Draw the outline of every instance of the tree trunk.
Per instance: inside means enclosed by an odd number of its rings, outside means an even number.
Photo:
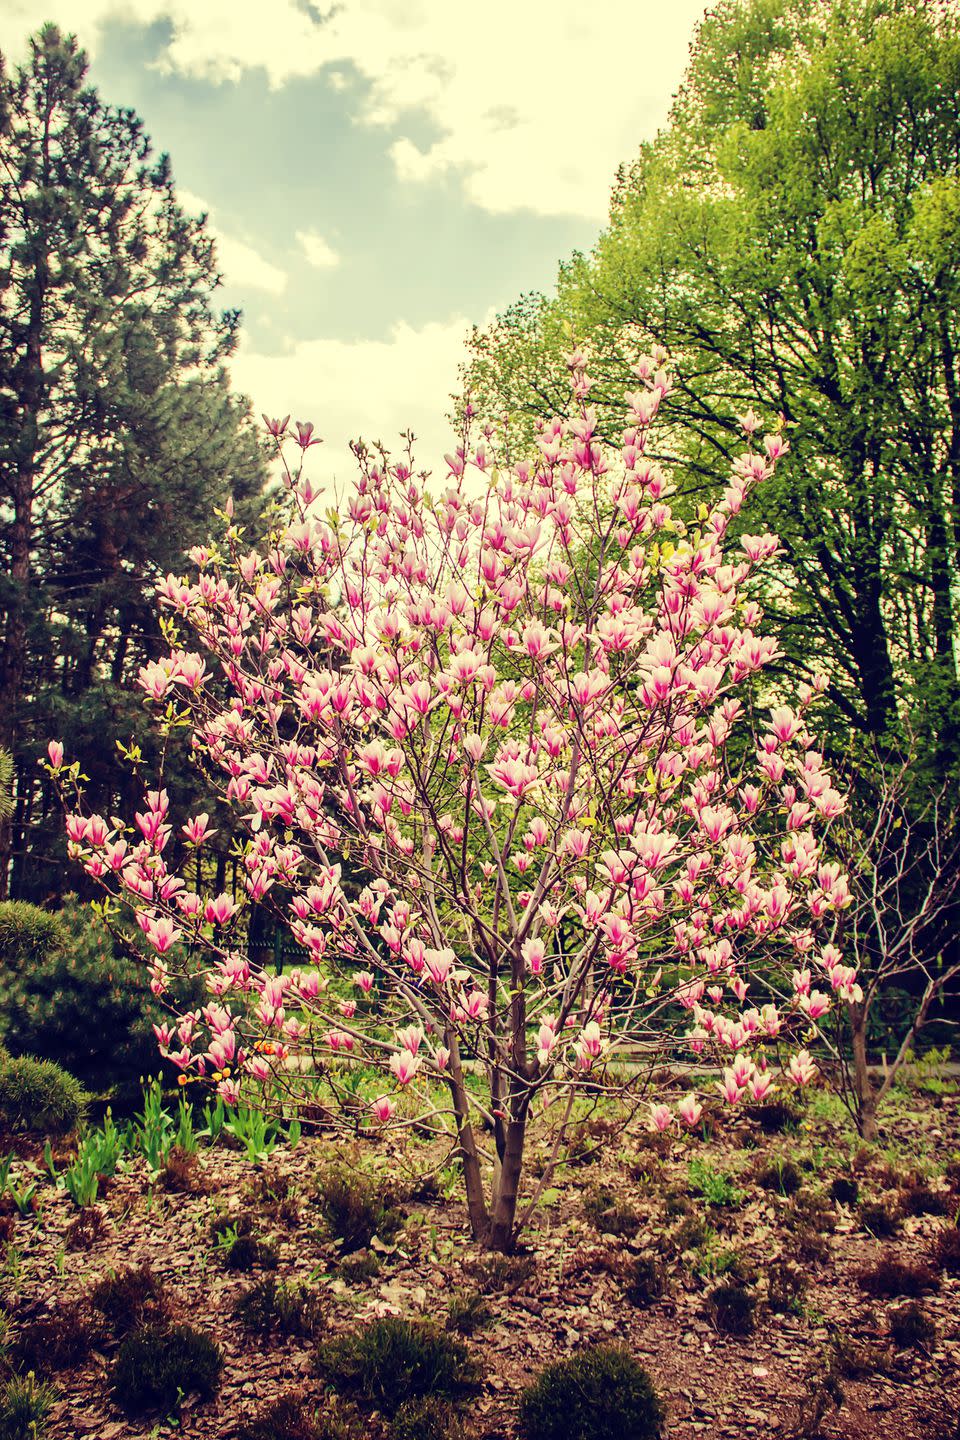
[[[515,1222],[525,1138],[525,1116],[509,1122],[506,1134],[506,1142],[491,1213],[489,1233],[486,1243],[491,1250],[508,1253],[512,1250],[515,1242]]]

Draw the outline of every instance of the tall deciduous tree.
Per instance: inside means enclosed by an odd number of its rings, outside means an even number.
[[[202,219],[190,218],[177,204],[168,157],[155,158],[136,114],[106,105],[86,82],[87,60],[74,39],[48,25],[33,39],[27,63],[9,75],[0,69],[0,558],[0,738],[21,760],[15,830],[31,823],[40,717],[56,712],[61,726],[73,716],[97,738],[105,799],[110,791],[111,767],[102,760],[114,719],[127,716],[121,687],[156,639],[149,588],[202,534],[204,516],[230,492],[252,507],[263,489],[264,462],[243,401],[231,393],[224,363],[236,343],[239,313],[215,311],[212,298],[219,282],[214,245]],[[0,852],[0,883],[6,882],[12,838],[8,834]]]
[[[593,252],[562,265],[556,298],[527,297],[476,342],[466,381],[475,405],[494,416],[509,415],[516,444],[530,443],[534,418],[551,410],[563,391],[564,325],[593,350],[591,370],[606,389],[601,414],[610,433],[623,424],[619,393],[639,338],[654,337],[670,349],[678,370],[676,456],[707,471],[737,443],[730,414],[755,406],[785,415],[793,453],[773,484],[757,495],[749,524],[769,523],[782,538],[785,564],[767,603],[777,611],[788,663],[799,670],[814,653],[829,669],[837,740],[862,739],[865,754],[881,753],[909,727],[919,743],[918,777],[941,785],[960,769],[960,688],[957,664],[958,547],[960,543],[960,131],[960,31],[955,8],[925,0],[848,0],[826,7],[803,0],[721,0],[698,30],[686,78],[666,128],[616,180],[608,227]]]

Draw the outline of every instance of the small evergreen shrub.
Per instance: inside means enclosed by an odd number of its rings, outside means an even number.
[[[903,1349],[912,1348],[931,1349],[936,1339],[936,1328],[919,1302],[913,1300],[892,1310],[889,1315],[889,1325],[891,1337],[897,1347]]]
[[[106,1276],[93,1287],[89,1297],[92,1307],[103,1314],[116,1336],[121,1337],[149,1322],[155,1326],[166,1317],[167,1300],[162,1286],[147,1262]]]
[[[0,1067],[0,1123],[12,1130],[49,1135],[62,1135],[74,1129],[83,1116],[87,1096],[77,1079],[52,1061],[21,1057],[8,1061]]]
[[[876,1298],[909,1297],[918,1297],[938,1287],[938,1281],[934,1272],[926,1265],[902,1261],[892,1254],[888,1253],[881,1256],[874,1266],[862,1271],[859,1276],[860,1287]]]
[[[76,1305],[67,1305],[55,1313],[20,1327],[9,1348],[9,1352],[20,1368],[43,1373],[52,1373],[72,1367],[84,1360],[90,1351],[95,1337],[94,1328]]]
[[[801,1268],[787,1260],[782,1258],[770,1262],[766,1269],[768,1284],[768,1301],[771,1309],[778,1313],[799,1313],[808,1287],[808,1278]]]
[[[345,1253],[365,1249],[374,1237],[389,1238],[399,1227],[402,1217],[383,1183],[374,1176],[340,1162],[325,1167],[316,1178],[315,1197],[331,1237],[338,1240]]]
[[[314,1333],[320,1319],[319,1297],[306,1286],[295,1282],[280,1282],[271,1274],[258,1280],[240,1295],[234,1306],[234,1313],[246,1329],[265,1335],[302,1335]]]
[[[831,1198],[835,1203],[847,1206],[856,1205],[859,1195],[859,1184],[853,1177],[837,1176],[831,1183],[829,1193]]]
[[[752,1334],[756,1323],[756,1296],[743,1285],[733,1280],[717,1285],[709,1294],[706,1307],[707,1313],[717,1329],[723,1333],[742,1336]]]
[[[492,1309],[480,1290],[460,1290],[453,1293],[448,1305],[447,1328],[465,1336],[471,1335],[489,1323],[493,1315]]]
[[[55,1388],[45,1383],[38,1383],[33,1371],[24,1376],[13,1376],[0,1392],[0,1440],[42,1440],[47,1432],[47,1421],[56,1396]]]
[[[666,1271],[662,1263],[650,1256],[639,1256],[627,1262],[622,1271],[623,1295],[632,1304],[638,1307],[647,1306],[664,1294],[666,1287]]]
[[[777,1157],[768,1164],[761,1167],[756,1174],[756,1180],[760,1188],[788,1197],[794,1195],[801,1187],[803,1180],[799,1169],[793,1161],[782,1157]]]
[[[272,1403],[253,1419],[241,1424],[236,1433],[236,1440],[360,1440],[357,1430],[347,1421],[332,1413],[319,1414],[298,1395],[284,1396]]]
[[[464,1267],[484,1295],[501,1294],[510,1295],[520,1290],[535,1271],[535,1256],[522,1254],[512,1255],[492,1254],[471,1260]]]
[[[352,1390],[360,1400],[373,1405],[391,1415],[406,1401],[430,1396],[451,1399],[474,1381],[476,1372],[466,1347],[458,1340],[426,1323],[387,1318],[373,1321],[362,1329],[337,1336],[321,1346],[317,1354],[321,1371],[335,1388]]]
[[[196,1392],[204,1400],[215,1394],[223,1364],[221,1351],[210,1337],[186,1325],[169,1326],[163,1323],[151,1323],[134,1332],[123,1341],[113,1367],[113,1388],[118,1403],[126,1410],[137,1413],[158,1409],[169,1412],[175,1409],[186,1395]]]
[[[627,1202],[621,1200],[613,1188],[605,1184],[589,1187],[585,1193],[583,1201],[583,1212],[588,1221],[602,1234],[621,1235],[634,1235],[641,1224],[641,1217],[637,1210]]]
[[[32,960],[15,966],[4,965],[0,940],[0,1034],[11,1053],[57,1061],[94,1093],[109,1093],[124,1102],[138,1098],[140,1077],[156,1070],[159,1060],[152,1025],[165,1017],[150,989],[146,967],[122,949],[102,920],[87,906],[71,899],[55,917],[36,910],[37,922],[44,943],[37,942]],[[171,966],[171,988],[175,1005],[201,996],[196,981],[181,978],[176,955]]]
[[[759,1125],[764,1134],[770,1135],[797,1130],[803,1114],[796,1105],[782,1099],[774,1099],[765,1103],[750,1106],[747,1111],[748,1116]]]
[[[934,1253],[935,1262],[941,1270],[950,1275],[960,1275],[960,1230],[955,1227],[944,1228],[939,1235]]]
[[[654,1440],[662,1434],[664,1411],[646,1372],[625,1348],[604,1345],[548,1366],[524,1392],[520,1402],[520,1431],[525,1440],[598,1440],[602,1437],[614,1437],[618,1440]]]
[[[59,916],[22,901],[0,901],[0,969],[5,975],[38,966],[48,955],[62,947],[66,939],[66,930]]]
[[[948,1197],[943,1193],[935,1191],[925,1184],[904,1191],[900,1198],[900,1207],[903,1214],[915,1217],[930,1215],[942,1217],[949,1213]]]
[[[252,1217],[246,1213],[231,1215],[222,1215],[215,1218],[211,1225],[211,1237],[214,1241],[219,1259],[228,1270],[244,1272],[259,1266],[265,1269],[275,1269],[278,1262],[276,1247],[271,1242],[255,1234]]]
[[[397,1410],[390,1425],[390,1440],[460,1440],[463,1430],[455,1410],[450,1403],[434,1396],[405,1401]]]

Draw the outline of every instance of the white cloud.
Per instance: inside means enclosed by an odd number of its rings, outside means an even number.
[[[193,214],[207,213],[208,229],[215,239],[218,266],[226,282],[236,289],[259,290],[277,296],[286,291],[287,274],[264,257],[250,244],[220,229],[210,206],[193,192],[177,186],[177,199],[184,209]]]
[[[173,32],[160,64],[165,68],[216,81],[236,80],[247,70],[264,69],[273,85],[328,69],[332,85],[344,85],[344,67],[351,67],[369,83],[353,88],[360,122],[401,128],[408,114],[429,121],[439,138],[424,152],[403,136],[390,150],[402,178],[410,182],[455,169],[469,198],[488,212],[523,210],[604,219],[613,172],[665,118],[669,99],[681,76],[693,27],[704,11],[704,0],[564,0],[486,0],[482,7],[443,0],[309,0],[310,11],[297,0],[274,0],[268,18],[255,0],[72,0],[63,18],[91,48],[100,26],[112,19],[168,20]],[[6,0],[0,25],[0,44],[22,49],[24,35],[50,15],[49,0]]]
[[[394,456],[402,450],[401,432],[412,429],[417,437],[414,454],[417,468],[430,469],[439,483],[447,473],[443,457],[455,442],[444,414],[450,409],[450,396],[457,388],[457,366],[465,357],[464,343],[471,326],[465,318],[458,316],[416,328],[399,321],[385,339],[354,341],[323,339],[294,342],[282,354],[259,354],[245,338],[232,362],[233,386],[251,397],[255,414],[286,415],[314,423],[325,444],[309,454],[312,477],[324,483],[349,481],[356,472],[356,462],[349,448],[351,440],[362,438],[369,444],[381,440]]]
[[[340,263],[340,256],[321,235],[311,230],[296,230],[295,236],[309,264],[318,269],[329,269],[337,267]]]

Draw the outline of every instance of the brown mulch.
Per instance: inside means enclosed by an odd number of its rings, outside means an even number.
[[[884,1253],[917,1263],[932,1258],[938,1235],[960,1209],[960,1098],[913,1096],[887,1118],[882,1147],[862,1151],[855,1162],[862,1196],[899,1202],[922,1177],[909,1172],[921,1157],[927,1183],[943,1196],[950,1213],[905,1218],[896,1237],[879,1241],[864,1230],[855,1207],[831,1205],[819,1260],[800,1256],[791,1200],[755,1184],[756,1157],[793,1156],[802,1167],[801,1197],[826,1190],[836,1174],[848,1174],[856,1142],[835,1118],[812,1119],[797,1133],[766,1138],[743,1116],[703,1143],[677,1140],[668,1147],[641,1132],[619,1135],[599,1158],[566,1170],[525,1240],[535,1263],[516,1285],[488,1296],[493,1318],[466,1341],[484,1377],[464,1412],[470,1440],[513,1440],[518,1392],[548,1363],[601,1340],[624,1342],[646,1366],[668,1408],[668,1440],[740,1440],[820,1434],[824,1440],[957,1440],[960,1409],[960,1277],[944,1274],[923,1307],[936,1326],[936,1342],[925,1350],[896,1350],[888,1336],[888,1315],[900,1301],[874,1299],[859,1285],[859,1273]],[[308,1282],[321,1295],[324,1335],[381,1314],[442,1319],[453,1293],[476,1289],[479,1253],[466,1236],[458,1199],[407,1204],[404,1230],[379,1247],[380,1274],[363,1282],[336,1278],[338,1247],[324,1232],[311,1192],[312,1175],[337,1147],[322,1137],[276,1153],[262,1170],[289,1179],[298,1193],[281,1215],[250,1195],[252,1168],[243,1155],[219,1147],[201,1151],[196,1165],[201,1193],[172,1193],[148,1184],[139,1160],[113,1181],[97,1209],[104,1223],[88,1248],[75,1248],[66,1238],[78,1212],[65,1194],[43,1183],[38,1216],[12,1219],[0,1290],[14,1340],[20,1327],[85,1298],[96,1280],[125,1266],[147,1262],[172,1300],[174,1317],[210,1332],[222,1347],[225,1362],[220,1392],[207,1403],[186,1397],[175,1428],[164,1415],[130,1418],[111,1399],[111,1366],[118,1342],[102,1337],[86,1363],[50,1376],[59,1392],[47,1440],[96,1440],[175,1435],[191,1440],[227,1440],[267,1402],[294,1391],[321,1405],[324,1394],[311,1337],[252,1338],[232,1315],[236,1298],[261,1272],[227,1271],[209,1235],[213,1211],[247,1214],[276,1243],[278,1278]],[[743,1338],[720,1333],[706,1311],[706,1294],[733,1253],[758,1299],[756,1330]],[[666,1293],[644,1308],[624,1298],[622,1268],[637,1254],[657,1255],[669,1271]],[[769,1264],[780,1257],[797,1262],[809,1286],[795,1313],[777,1313],[766,1304]],[[607,1235],[584,1217],[583,1197],[603,1184],[639,1218],[626,1234]],[[733,1206],[711,1206],[692,1195],[688,1164],[693,1155],[731,1176],[740,1194]],[[713,1232],[706,1246],[679,1253],[675,1236],[682,1217],[665,1213],[667,1197],[685,1194]],[[808,1417],[832,1357],[842,1396],[840,1408],[825,1397],[819,1431]],[[374,1163],[396,1173],[389,1150],[382,1148]],[[377,1416],[367,1417],[363,1434],[383,1435]]]

